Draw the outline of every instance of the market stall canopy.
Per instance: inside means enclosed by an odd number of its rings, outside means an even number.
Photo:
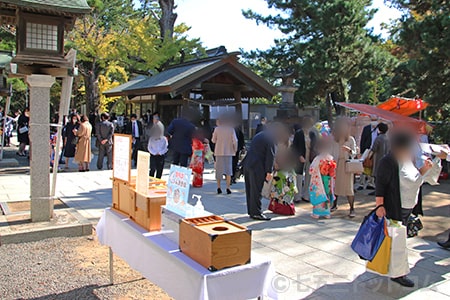
[[[372,106],[367,104],[351,103],[337,102],[336,104],[351,110],[359,112],[365,114],[378,116],[380,119],[391,122],[395,125],[399,126],[412,126],[416,129],[418,133],[426,133],[426,122],[416,119],[398,114],[391,111],[385,110],[378,107]]]
[[[420,99],[412,99],[395,96],[393,96],[383,103],[380,104],[376,107],[389,111],[405,116],[410,116],[414,114],[427,108],[429,104]]]

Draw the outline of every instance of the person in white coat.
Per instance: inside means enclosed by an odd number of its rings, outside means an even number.
[[[236,153],[237,149],[237,138],[231,120],[225,117],[220,117],[217,121],[217,126],[214,130],[212,137],[212,141],[215,145],[214,154],[216,158],[215,167],[216,171],[217,191],[218,195],[222,193],[221,186],[221,181],[224,174],[226,177],[226,190],[227,194],[231,194],[230,186],[231,184],[231,177],[233,174],[232,165],[232,161],[233,157]]]

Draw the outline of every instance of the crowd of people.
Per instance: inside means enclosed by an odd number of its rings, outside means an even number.
[[[262,205],[262,197],[268,197],[271,203],[269,209],[276,213],[295,214],[295,203],[306,201],[312,204],[311,218],[329,218],[338,207],[338,200],[343,197],[347,198],[350,219],[356,217],[355,200],[355,183],[359,176],[359,189],[374,189],[369,195],[375,196],[376,214],[380,217],[386,217],[407,226],[412,214],[422,214],[421,203],[421,187],[424,182],[436,182],[441,169],[441,159],[446,160],[449,153],[443,152],[433,155],[423,152],[419,145],[423,138],[410,130],[395,127],[371,116],[371,123],[364,127],[360,137],[351,136],[350,120],[345,117],[338,117],[328,135],[320,132],[311,116],[304,116],[301,122],[292,126],[278,122],[269,122],[263,117],[247,150],[239,121],[231,114],[220,115],[213,129],[205,119],[194,125],[191,111],[185,110],[181,117],[172,120],[166,128],[157,113],[148,112],[139,119],[135,113],[128,118],[119,119],[103,112],[99,119],[94,115],[80,115],[72,111],[62,131],[63,142],[62,155],[65,159],[65,167],[68,168],[70,157],[76,162],[80,172],[88,171],[93,156],[91,150],[91,137],[95,136],[95,145],[98,149],[97,170],[105,169],[105,156],[107,169],[112,169],[113,135],[117,132],[132,135],[132,159],[136,165],[138,150],[147,150],[150,154],[150,176],[161,178],[169,149],[173,164],[189,168],[189,161],[193,154],[193,139],[198,140],[213,153],[218,195],[223,193],[222,182],[225,177],[225,193],[232,194],[231,186],[239,177],[239,172],[243,171],[248,216],[256,220],[267,221],[272,218],[264,214],[265,209]],[[2,116],[7,132],[4,142],[9,145],[15,123],[19,145],[17,155],[26,156],[26,146],[30,144],[29,135],[30,115],[27,107],[23,113],[17,113],[15,118]],[[403,286],[414,286],[406,276],[392,279]],[[439,243],[442,247],[450,248],[450,237],[448,242]],[[245,157],[240,161],[243,149],[247,151]]]

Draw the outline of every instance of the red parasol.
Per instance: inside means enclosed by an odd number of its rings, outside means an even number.
[[[423,100],[418,98],[414,99],[405,98],[401,97],[393,96],[376,107],[399,114],[405,116],[409,116],[414,114],[427,108],[429,104],[423,101]]]
[[[367,104],[347,103],[341,102],[337,102],[336,104],[349,109],[360,112],[364,114],[370,115],[374,115],[378,117],[383,120],[392,122],[395,126],[412,126],[416,129],[418,133],[426,133],[426,122],[416,119],[398,114],[391,111],[385,110],[378,107],[372,106]]]

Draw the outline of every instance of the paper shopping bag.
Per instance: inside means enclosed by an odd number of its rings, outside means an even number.
[[[388,274],[390,261],[391,253],[392,238],[388,234],[387,228],[387,224],[385,224],[385,237],[378,251],[372,261],[368,261],[366,267],[368,271],[382,275]]]
[[[392,238],[391,253],[388,276],[394,278],[400,277],[406,275],[410,272],[408,261],[407,251],[406,244],[406,239],[407,231],[405,226],[398,224],[393,225],[388,225],[388,235]]]
[[[261,196],[267,199],[271,199],[273,185],[272,180],[268,181],[265,181],[263,187],[262,191],[261,192]]]

